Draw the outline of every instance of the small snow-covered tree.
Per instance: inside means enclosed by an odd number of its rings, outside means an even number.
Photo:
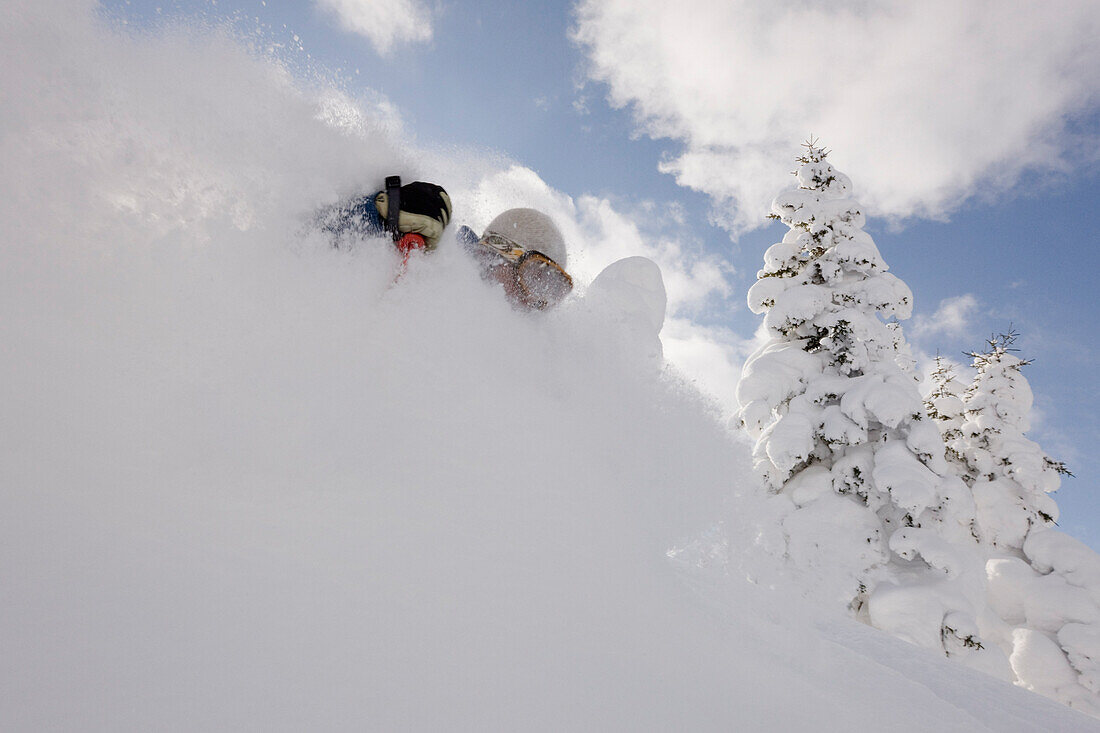
[[[930,375],[931,389],[924,399],[924,404],[928,415],[938,426],[947,448],[947,457],[960,466],[964,466],[964,460],[951,445],[961,436],[961,427],[965,420],[965,412],[964,399],[967,387],[956,376],[953,364],[938,355],[935,358],[935,368]]]
[[[1021,369],[1029,363],[1013,354],[1016,332],[990,337],[985,350],[971,353],[976,376],[962,395],[951,371],[939,361],[932,376],[933,390],[926,400],[930,414],[939,423],[949,450],[975,499],[975,536],[980,538],[986,559],[987,611],[983,639],[1008,655],[1015,683],[1093,715],[1100,716],[1100,556],[1082,543],[1052,528],[1059,512],[1049,493],[1059,488],[1062,475],[1071,475],[1065,465],[1048,457],[1036,443],[1026,438],[1033,396]]]
[[[955,376],[955,365],[937,354],[934,361],[935,367],[930,376],[930,392],[924,397],[924,405],[928,416],[938,427],[945,443],[945,455],[952,471],[960,477],[966,473],[967,465],[964,458],[954,447],[957,441],[962,436],[961,427],[966,421],[964,400],[966,393],[966,385]],[[971,537],[975,540],[980,539],[975,516],[976,507],[972,502],[972,494],[965,496],[970,519],[969,524]]]
[[[1062,476],[1069,473],[1065,465],[1046,456],[1038,445],[1023,435],[1029,428],[1033,397],[1029,384],[1020,370],[1029,363],[1016,356],[1013,345],[1018,334],[1012,332],[990,338],[984,351],[971,353],[976,376],[963,396],[964,420],[957,432],[945,433],[948,448],[964,460],[964,480],[970,485],[977,507],[977,522],[982,539],[1001,549],[1021,550],[1031,527],[1049,527],[1058,519],[1058,507],[1049,494],[1059,488]]]
[[[755,441],[754,465],[765,483],[788,507],[782,520],[786,556],[797,566],[810,569],[832,597],[846,600],[867,621],[916,643],[944,651],[982,648],[974,618],[973,597],[962,578],[977,575],[984,584],[984,566],[976,560],[971,529],[973,506],[967,488],[947,464],[939,429],[925,414],[908,346],[895,319],[909,317],[913,298],[908,287],[891,273],[864,227],[863,209],[850,195],[851,181],[827,161],[827,152],[811,140],[796,172],[799,188],[781,193],[772,204],[773,216],[790,227],[782,241],[770,247],[747,299],[753,312],[763,314],[768,340],[746,362],[737,391],[743,427]]]

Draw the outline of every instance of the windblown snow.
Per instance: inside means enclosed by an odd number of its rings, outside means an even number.
[[[626,258],[583,279],[579,293],[555,313],[532,315],[514,311],[453,244],[413,264],[395,284],[396,258],[378,241],[339,251],[309,226],[310,212],[393,173],[439,181],[455,194],[457,222],[484,223],[493,213],[477,191],[494,168],[417,150],[380,112],[328,88],[299,81],[278,62],[220,32],[180,28],[142,36],[118,31],[87,2],[17,1],[0,10],[0,344],[0,650],[0,727],[4,730],[740,730],[1013,731],[1098,729],[1096,721],[1028,691],[948,661],[804,599],[770,554],[772,507],[755,489],[749,448],[716,419],[711,405],[664,364],[660,338],[666,299],[660,268],[645,257]],[[1025,549],[1066,578],[1096,572],[1087,555]],[[1013,581],[1002,599],[1008,613],[1037,616]],[[1088,628],[1065,624],[1056,633],[1082,648],[1095,648]],[[1043,636],[1019,648],[1039,660],[1053,659]],[[818,542],[839,541],[846,528],[818,527]],[[1003,571],[1042,584],[1031,567],[1008,565]],[[523,205],[523,191],[497,193]],[[729,564],[707,554],[724,546]],[[819,492],[809,475],[800,491]]]

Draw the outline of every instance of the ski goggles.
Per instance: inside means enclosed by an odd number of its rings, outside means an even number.
[[[573,281],[570,275],[557,263],[546,255],[536,250],[528,250],[509,238],[496,233],[486,233],[478,242],[512,265],[517,292],[526,304],[540,310],[555,305],[566,297],[573,288]]]

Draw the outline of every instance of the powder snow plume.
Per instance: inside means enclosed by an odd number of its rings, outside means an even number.
[[[7,730],[729,730],[917,730],[978,731],[1085,730],[1093,722],[1038,696],[957,666],[858,624],[800,605],[794,589],[750,584],[742,576],[777,577],[753,543],[766,511],[747,489],[748,459],[699,397],[662,367],[655,268],[644,259],[617,262],[559,312],[536,318],[513,311],[454,246],[442,248],[393,285],[395,257],[383,247],[337,251],[307,225],[312,210],[400,170],[409,178],[434,174],[368,107],[294,78],[283,66],[220,32],[177,27],[146,36],[117,32],[89,3],[14,2],[0,10],[0,103],[0,407],[0,584],[0,728]],[[702,534],[723,515],[736,570],[725,581],[669,563],[666,548]]]

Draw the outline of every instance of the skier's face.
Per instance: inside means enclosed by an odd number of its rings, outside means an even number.
[[[503,261],[489,268],[488,272],[490,277],[501,285],[509,299],[514,303],[530,309],[542,310],[556,305],[572,290],[572,279],[552,261],[530,258],[518,264]]]
[[[518,285],[516,275],[516,269],[513,264],[506,262],[501,262],[489,268],[488,272],[491,278],[502,286],[508,298],[515,304],[526,306],[523,300],[523,294]]]
[[[501,284],[510,300],[527,308],[539,310],[554,306],[568,295],[573,286],[572,279],[561,266],[540,252],[527,250],[510,238],[494,233],[487,233],[480,241],[491,261],[486,271],[490,278]]]
[[[554,306],[566,297],[573,287],[572,279],[557,263],[540,253],[530,253],[517,264],[516,281],[525,302],[531,306],[540,309]]]

